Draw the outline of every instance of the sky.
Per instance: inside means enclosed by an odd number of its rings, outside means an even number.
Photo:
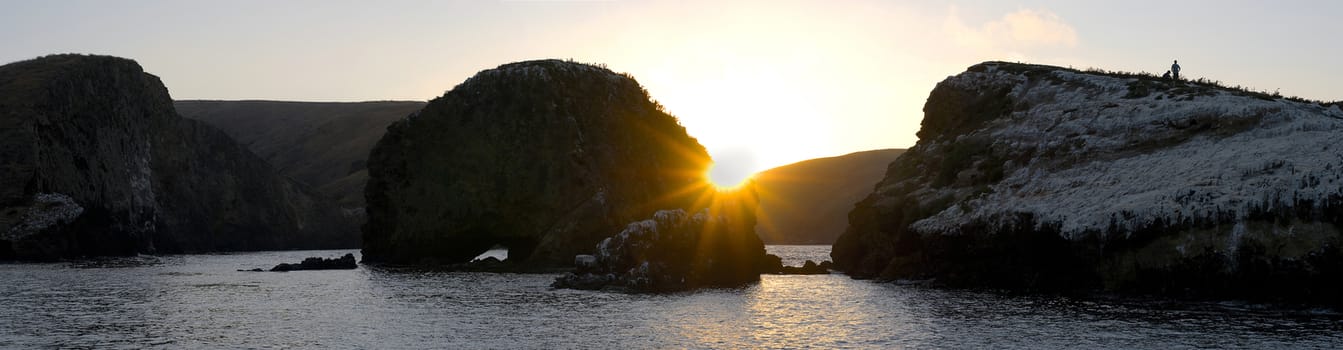
[[[906,148],[915,145],[925,99],[936,83],[981,61],[1002,60],[1085,68],[1162,73],[1178,58],[1184,77],[1214,79],[1226,84],[1326,101],[1343,100],[1343,45],[1336,44],[1343,31],[1341,1],[860,1],[340,1],[0,1],[0,63],[59,53],[105,54],[131,58],[162,79],[175,99],[254,99],[312,101],[424,100],[436,98],[477,72],[511,62],[552,57],[601,64],[632,75],[707,148],[717,162],[712,176],[728,182],[764,169],[808,159],[882,148]]]

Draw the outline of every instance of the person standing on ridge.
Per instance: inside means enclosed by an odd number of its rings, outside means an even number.
[[[1178,64],[1178,60],[1174,60],[1174,63],[1172,64],[1170,72],[1172,73],[1172,77],[1176,80],[1180,80],[1180,67]]]

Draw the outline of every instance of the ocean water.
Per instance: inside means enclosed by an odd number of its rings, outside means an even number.
[[[351,251],[292,251],[115,259],[76,263],[0,264],[0,348],[194,349],[274,348],[278,349],[565,348],[943,348],[1043,349],[1060,348],[1343,348],[1343,315],[1327,310],[1283,309],[1239,303],[1190,303],[1120,300],[1086,300],[1052,296],[1016,296],[974,291],[943,290],[850,279],[843,275],[762,276],[761,283],[740,288],[651,295],[550,289],[555,274],[518,274],[435,272],[361,267],[355,270],[274,273],[235,271],[297,261],[310,256],[335,257]],[[790,264],[828,259],[829,246],[769,246]]]

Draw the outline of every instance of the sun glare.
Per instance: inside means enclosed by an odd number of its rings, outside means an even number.
[[[711,165],[705,175],[707,180],[719,190],[735,190],[748,182],[754,174],[715,165]]]

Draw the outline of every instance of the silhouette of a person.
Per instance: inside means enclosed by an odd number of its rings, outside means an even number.
[[[1164,79],[1170,79],[1171,77],[1171,70],[1170,72],[1169,70],[1165,72],[1162,77]]]
[[[1172,73],[1172,77],[1177,80],[1181,78],[1179,78],[1180,67],[1178,64],[1178,60],[1175,60],[1171,67],[1170,73],[1171,72]]]

